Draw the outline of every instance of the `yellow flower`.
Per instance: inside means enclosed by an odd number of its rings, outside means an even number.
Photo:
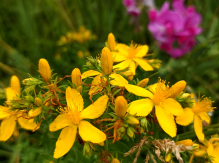
[[[205,98],[201,100],[199,100],[196,104],[195,102],[192,108],[185,108],[184,110],[184,114],[180,115],[176,117],[176,122],[181,125],[185,126],[188,125],[194,120],[194,126],[195,132],[198,138],[198,139],[203,141],[205,137],[202,131],[202,120],[207,121],[205,122],[210,123],[210,118],[207,113],[208,112],[213,110],[215,108],[211,107],[212,103],[211,99]]]
[[[79,92],[76,90],[69,87],[66,90],[66,95],[67,107],[63,109],[61,109],[61,114],[50,124],[49,129],[51,131],[56,131],[60,129],[62,129],[62,130],[58,139],[56,143],[56,147],[54,153],[54,158],[58,158],[63,156],[64,155],[70,150],[74,143],[76,136],[77,132],[77,128],[79,128],[79,134],[84,141],[89,141],[93,143],[100,143],[104,141],[105,141],[106,137],[105,133],[104,133],[95,127],[87,121],[83,120],[84,119],[94,119],[100,117],[104,112],[105,111],[108,100],[108,96],[104,95],[102,96],[96,101],[85,109],[83,109],[84,107],[83,99]]]
[[[102,49],[101,58],[101,66],[102,70],[106,75],[110,75],[112,73],[113,67],[113,60],[112,55],[110,51],[107,47],[105,47]]]
[[[0,141],[5,141],[9,139],[15,131],[16,129],[16,120],[18,119],[18,122],[22,128],[29,130],[32,130],[36,128],[37,126],[37,125],[34,121],[34,119],[26,119],[30,117],[28,117],[20,112],[15,111],[11,111],[9,107],[1,106],[0,107],[0,120],[2,120],[0,128]],[[11,84],[10,82],[11,87],[6,88],[6,94],[7,100],[10,104],[10,100],[13,100],[14,97],[19,96],[20,96],[20,83],[19,79],[15,76],[12,76],[11,79]],[[17,118],[19,117],[19,119]]]
[[[143,57],[147,55],[148,49],[149,49],[147,45],[139,45],[135,44],[132,42],[130,46],[131,47],[129,47],[125,45],[119,46],[118,49],[119,52],[112,52],[114,57],[114,62],[121,62],[113,67],[121,70],[125,69],[129,67],[129,69],[135,76],[135,71],[138,65],[144,70],[146,71],[150,71],[154,70],[152,66],[149,64],[147,60],[143,58]]]
[[[174,118],[174,114],[175,116],[183,114],[183,109],[181,106],[174,98],[178,96],[184,89],[186,85],[186,81],[180,81],[175,84],[171,87],[167,86],[164,81],[159,80],[156,84],[149,86],[150,91],[146,90],[142,88],[137,88],[137,86],[131,85],[127,85],[125,86],[128,91],[131,92],[136,95],[144,97],[149,97],[149,98],[137,100],[130,103],[130,105],[128,109],[128,112],[132,115],[142,116],[146,116],[150,113],[153,108],[154,105],[155,107],[155,113],[159,123],[162,129],[168,134],[172,137],[176,137],[176,130],[177,132],[176,124]]]
[[[49,82],[48,81],[51,77],[51,70],[49,64],[46,59],[41,58],[39,61],[39,66],[38,64],[39,72],[41,75],[45,80],[45,81]]]
[[[213,157],[213,163],[219,163],[219,138],[213,138],[215,137],[211,138],[208,142],[207,147],[207,151],[208,155]]]

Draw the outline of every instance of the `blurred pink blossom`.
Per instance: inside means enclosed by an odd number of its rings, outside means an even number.
[[[172,9],[170,9],[170,5],[169,2],[165,2],[160,10],[160,11],[153,9],[150,10],[149,15],[150,22],[148,26],[148,28],[159,44],[160,48],[164,50],[168,53],[173,57],[176,58],[188,53],[195,44],[195,36],[201,33],[202,29],[199,27],[200,21],[201,23],[201,18],[200,14],[198,14],[193,6],[190,6],[186,8],[183,3],[183,0],[173,0]],[[173,46],[177,43],[177,47]]]

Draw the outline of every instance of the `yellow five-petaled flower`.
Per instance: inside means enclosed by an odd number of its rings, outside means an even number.
[[[174,114],[175,116],[182,115],[183,113],[183,109],[181,105],[174,99],[176,97],[185,89],[186,83],[185,81],[180,81],[175,84],[171,87],[167,86],[164,81],[159,80],[159,82],[153,85],[149,86],[150,91],[141,88],[141,92],[140,92],[133,87],[129,87],[125,88],[127,89],[134,94],[145,97],[149,97],[149,98],[137,100],[132,102],[131,103],[128,109],[128,112],[132,115],[142,116],[146,116],[150,113],[153,108],[154,105],[155,107],[155,113],[158,121],[163,130],[172,137],[175,137],[177,131],[176,124],[174,118]]]
[[[94,119],[100,117],[104,112],[105,111],[108,100],[108,96],[104,95],[99,98],[92,104],[85,109],[83,109],[84,107],[83,99],[79,92],[76,90],[69,87],[66,90],[66,95],[67,107],[63,109],[60,109],[61,113],[50,125],[49,128],[50,131],[56,131],[60,129],[62,129],[62,130],[58,139],[56,143],[56,147],[54,153],[54,158],[59,158],[66,154],[69,151],[73,145],[76,137],[77,131],[77,127],[79,130],[79,134],[84,141],[89,141],[93,143],[101,143],[106,140],[106,134],[101,131],[97,128],[95,127],[87,121],[83,120],[84,119]]]

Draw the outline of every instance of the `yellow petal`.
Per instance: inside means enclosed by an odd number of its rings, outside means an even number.
[[[32,130],[39,129],[40,125],[39,127],[34,121],[34,119],[27,119],[22,117],[21,116],[18,120],[19,125],[24,129],[28,130]]]
[[[100,72],[92,70],[89,70],[87,71],[83,73],[82,72],[81,78],[83,79],[88,77],[95,76],[101,74]]]
[[[84,105],[82,96],[81,95],[76,89],[71,89],[73,88],[69,87],[66,90],[66,96],[67,106],[74,110],[75,109],[77,109],[79,111],[83,110]]]
[[[174,120],[174,116],[173,115],[166,112],[161,106],[157,105],[155,105],[155,110],[156,116],[161,127],[166,133],[172,137],[175,137],[176,135],[177,130],[176,125]]]
[[[91,95],[98,91],[102,91],[103,88],[101,82],[102,84],[103,79],[105,81],[104,79],[106,78],[102,78],[102,74],[101,74],[97,76],[93,79],[92,84],[92,85],[89,91],[89,95]]]
[[[142,45],[144,46],[140,46],[140,50],[138,52],[135,56],[136,57],[142,58],[143,56],[144,58],[145,54],[146,56],[149,49],[150,48],[146,45]]]
[[[148,71],[152,71],[155,69],[146,61],[148,60],[137,58],[135,58],[134,60],[138,65],[139,63],[139,65],[143,70]]]
[[[129,85],[125,85],[126,90],[129,92],[134,94],[138,96],[145,97],[153,98],[154,96],[151,92],[143,88],[139,87],[135,85],[127,84]]]
[[[14,97],[19,96],[19,95],[15,90],[10,87],[6,88],[6,94],[7,100],[13,100]]]
[[[20,82],[17,76],[13,75],[11,78],[10,83],[12,89],[15,90],[19,97],[20,95]]]
[[[174,99],[170,98],[162,100],[162,103],[161,101],[160,105],[167,110],[172,114],[176,116],[181,115],[184,113],[183,110],[182,106]]]
[[[123,61],[128,57],[118,52],[112,52],[113,58],[114,58],[114,62],[119,62]]]
[[[128,54],[129,46],[128,46],[124,44],[119,43],[117,44],[115,49],[120,53],[126,56],[128,56]]]
[[[91,124],[89,122],[85,121],[81,120],[83,121],[80,121],[79,126],[79,133],[83,140],[85,141],[89,141],[93,143],[98,143],[102,142],[106,140],[106,135],[102,131],[95,127]]]
[[[111,73],[110,78],[114,79],[110,81],[111,86],[112,85],[116,85],[120,87],[123,87],[128,84],[128,82],[125,78],[118,74],[112,74]]]
[[[37,109],[32,109],[28,112],[28,116],[31,117],[35,117],[39,115],[42,111],[42,107],[41,106],[39,107],[35,108]]]
[[[71,123],[71,121],[67,119],[65,115],[63,114],[59,115],[58,115],[55,120],[51,123],[50,122],[49,129],[49,130],[53,132],[54,131],[56,131],[65,127],[69,126]]]
[[[9,117],[5,119],[1,122],[0,131],[0,141],[5,141],[9,139],[12,135],[15,129],[16,125],[16,117],[14,116],[10,116],[12,117]]]
[[[204,121],[205,121],[209,124],[210,124],[210,120],[211,120],[209,116],[206,112],[200,112],[202,113],[198,113],[199,117]]]
[[[176,145],[180,145],[189,146],[193,146],[193,143],[191,139],[186,139],[184,140],[183,140],[176,142]]]
[[[138,100],[131,102],[129,107],[128,108],[128,112],[132,115],[142,116],[146,116],[150,113],[153,108],[153,102],[149,99],[141,99],[139,100]]]
[[[94,119],[99,117],[103,114],[106,109],[106,107],[108,100],[109,99],[107,95],[104,95],[102,96],[96,100],[96,101],[81,112],[81,119]]]
[[[129,72],[130,70],[133,74],[134,76],[136,73],[136,66],[135,62],[132,61],[129,66]]]
[[[10,111],[8,107],[0,106],[0,120],[4,119],[10,116],[10,114],[11,116]]]
[[[176,83],[172,86],[171,87],[168,92],[169,93],[168,97],[170,98],[174,98],[178,96],[185,88],[186,86],[186,82],[183,80],[180,81]]]
[[[197,136],[200,141],[203,141],[205,137],[202,131],[202,122],[200,118],[198,117],[200,116],[194,115],[194,129]]]
[[[123,70],[127,68],[128,68],[132,61],[133,60],[128,59],[118,64],[113,66],[113,69],[116,69]]]
[[[73,145],[74,144],[77,132],[77,127],[76,125],[72,125],[72,126],[67,127],[63,129],[62,130],[56,143],[56,147],[54,153],[54,158],[59,158],[66,154],[71,148]]]
[[[186,108],[185,107],[184,112],[183,114],[176,117],[176,123],[182,125],[182,126],[186,126],[190,124],[190,122],[191,124],[194,118],[194,113],[193,112],[190,108]]]
[[[213,159],[213,163],[219,163],[219,154],[218,156],[219,150],[219,145],[217,145],[214,149],[213,155],[211,156],[215,157]]]

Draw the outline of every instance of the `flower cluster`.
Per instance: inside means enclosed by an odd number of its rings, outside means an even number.
[[[157,9],[151,9],[149,13],[149,17],[150,21],[148,27],[149,30],[152,34],[158,43],[160,47],[160,48],[164,50],[174,58],[180,57],[181,56],[189,52],[196,42],[195,40],[195,36],[201,33],[202,29],[199,27],[200,21],[201,23],[201,18],[200,14],[198,14],[193,6],[190,6],[186,8],[183,3],[185,1],[181,0],[173,0],[172,7],[170,10],[170,6],[169,2],[165,2],[159,12]]]
[[[0,128],[0,141],[7,141],[16,131],[16,120],[20,125],[22,129],[35,131],[41,127],[43,121],[49,122],[49,126],[48,131],[53,132],[61,129],[61,131],[56,143],[53,157],[57,159],[68,153],[77,140],[84,147],[83,151],[85,155],[91,155],[94,150],[101,155],[98,159],[105,162],[119,163],[123,157],[118,157],[107,148],[118,141],[128,141],[136,139],[140,139],[136,145],[123,155],[126,156],[138,149],[135,160],[135,163],[143,146],[147,148],[146,161],[155,160],[154,154],[158,156],[158,160],[170,162],[173,158],[183,163],[180,153],[187,151],[194,153],[190,160],[202,149],[202,145],[193,143],[192,140],[182,140],[187,139],[186,134],[182,136],[177,135],[177,127],[176,123],[184,126],[188,125],[194,121],[195,134],[202,143],[206,145],[204,156],[207,160],[213,157],[213,162],[218,162],[218,138],[212,138],[207,142],[203,133],[202,120],[210,124],[210,118],[207,113],[213,111],[212,102],[209,98],[202,98],[196,101],[193,94],[185,93],[184,91],[187,83],[183,80],[179,81],[170,87],[165,81],[159,78],[157,83],[149,83],[149,77],[142,80],[135,80],[136,70],[138,66],[144,71],[152,71],[160,67],[160,61],[155,59],[149,59],[147,54],[149,49],[147,45],[138,45],[132,42],[129,46],[121,43],[116,43],[114,35],[110,32],[106,45],[102,50],[100,56],[87,58],[86,71],[82,73],[80,69],[76,68],[73,69],[71,75],[67,75],[62,78],[58,78],[55,73],[53,74],[47,60],[43,59],[39,59],[39,70],[40,78],[35,78],[31,76],[21,82],[25,88],[21,91],[19,79],[12,75],[10,87],[5,89],[7,99],[4,106],[0,106],[0,118],[2,121]],[[166,139],[160,140],[153,136],[155,132],[159,132],[159,127],[165,132],[161,132],[166,135]],[[84,102],[88,92],[91,104],[87,106]],[[66,78],[71,78],[67,85],[59,84]],[[181,141],[175,142],[172,138],[177,136]],[[156,130],[153,126],[155,125],[159,126]]]
[[[65,36],[61,36],[59,41],[56,43],[61,46],[62,45],[70,43],[74,41],[77,41],[78,43],[82,43],[80,44],[87,42],[85,41],[89,41],[92,40],[96,38],[96,36],[91,33],[92,32],[88,30],[83,26],[80,27],[78,32],[70,32],[66,33],[66,35]]]

